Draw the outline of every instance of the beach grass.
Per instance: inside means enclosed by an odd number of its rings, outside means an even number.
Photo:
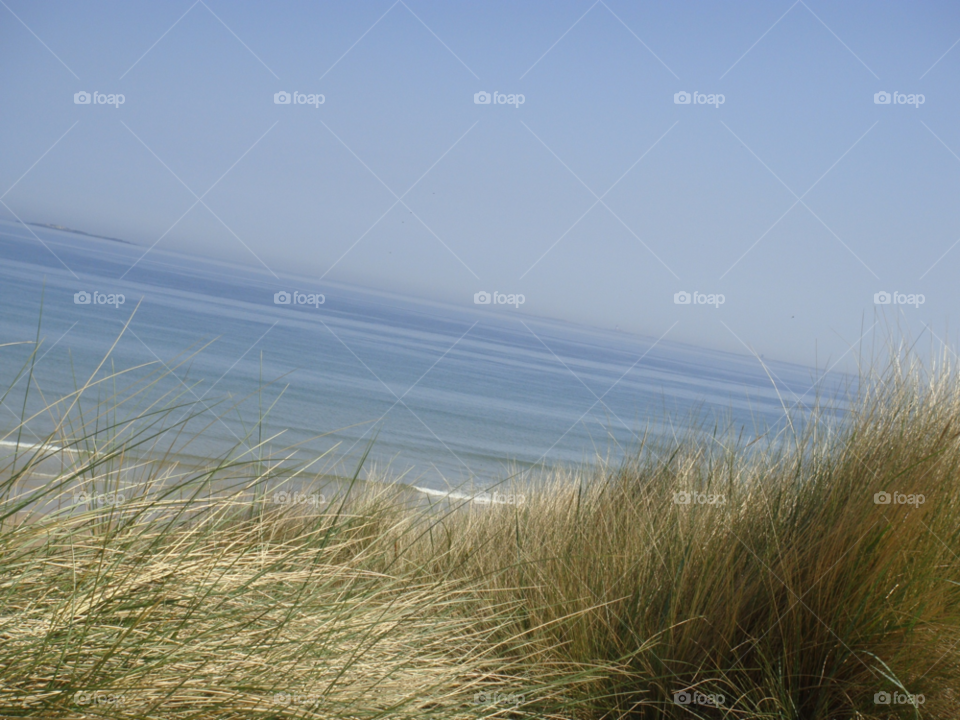
[[[178,468],[175,452],[187,427],[212,415],[161,365],[129,373],[100,368],[68,394],[4,427],[0,487],[0,716],[59,718],[720,718],[812,720],[958,717],[960,698],[960,377],[944,357],[928,363],[893,352],[880,370],[862,376],[846,416],[838,423],[811,409],[794,413],[783,431],[762,436],[693,431],[671,443],[645,442],[623,461],[545,470],[537,478],[506,481],[491,498],[454,495],[441,501],[413,502],[409,490],[359,468],[319,501],[285,453],[269,452],[261,415],[238,447],[202,467]],[[24,439],[40,417],[52,427],[38,443]],[[19,379],[29,389],[33,354]]]

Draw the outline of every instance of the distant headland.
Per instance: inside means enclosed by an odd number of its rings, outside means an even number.
[[[89,237],[111,241],[126,244],[133,245],[136,244],[126,240],[105,236],[90,233],[70,228],[60,225],[48,223],[40,223],[32,222],[26,224],[38,227],[72,233]]]

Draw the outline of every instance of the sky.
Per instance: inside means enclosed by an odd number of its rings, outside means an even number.
[[[62,225],[159,249],[186,252],[314,279],[319,292],[326,283],[348,283],[472,308],[480,291],[524,297],[523,305],[492,304],[489,311],[546,317],[822,367],[854,357],[851,348],[893,324],[958,350],[953,313],[960,305],[960,202],[960,4],[945,2],[623,2],[428,2],[416,0],[340,3],[291,2],[41,3],[1,0],[0,18],[0,218]],[[297,93],[302,102],[277,103],[278,93]]]

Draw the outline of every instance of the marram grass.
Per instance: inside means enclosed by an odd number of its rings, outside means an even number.
[[[960,718],[960,378],[942,361],[932,368],[899,358],[880,375],[864,378],[843,423],[827,422],[814,411],[778,437],[752,441],[694,434],[670,447],[643,445],[626,463],[563,471],[508,489],[512,503],[447,502],[426,506],[390,484],[342,485],[321,503],[275,503],[272,488],[297,479],[284,455],[268,452],[260,421],[234,453],[185,470],[170,450],[194,439],[181,434],[212,416],[163,367],[94,375],[74,392],[5,427],[2,439],[22,443],[0,462],[0,717],[87,718],[705,718],[801,720]],[[40,442],[28,442],[26,432],[43,418],[54,427]]]

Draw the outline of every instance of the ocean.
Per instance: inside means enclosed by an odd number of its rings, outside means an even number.
[[[642,437],[668,441],[693,426],[740,430],[748,437],[784,426],[784,405],[835,397],[852,378],[780,362],[766,363],[775,384],[756,358],[694,347],[661,339],[593,329],[484,305],[454,306],[292,275],[276,278],[268,271],[152,249],[45,227],[0,221],[0,343],[29,343],[0,347],[0,390],[15,382],[32,350],[39,323],[41,340],[26,415],[84,383],[110,352],[98,374],[135,369],[93,389],[91,398],[108,399],[115,387],[159,368],[173,373],[142,397],[175,392],[199,414],[188,426],[204,433],[176,450],[196,462],[258,441],[251,429],[262,412],[270,408],[263,430],[274,453],[288,447],[296,461],[318,460],[312,471],[350,475],[369,448],[365,472],[375,468],[411,485],[441,491],[454,487],[484,488],[531,468],[588,463],[599,457],[614,461],[636,450]],[[1,454],[11,453],[27,380],[22,374],[0,407]],[[38,441],[56,422],[48,412],[31,420],[20,443]]]

